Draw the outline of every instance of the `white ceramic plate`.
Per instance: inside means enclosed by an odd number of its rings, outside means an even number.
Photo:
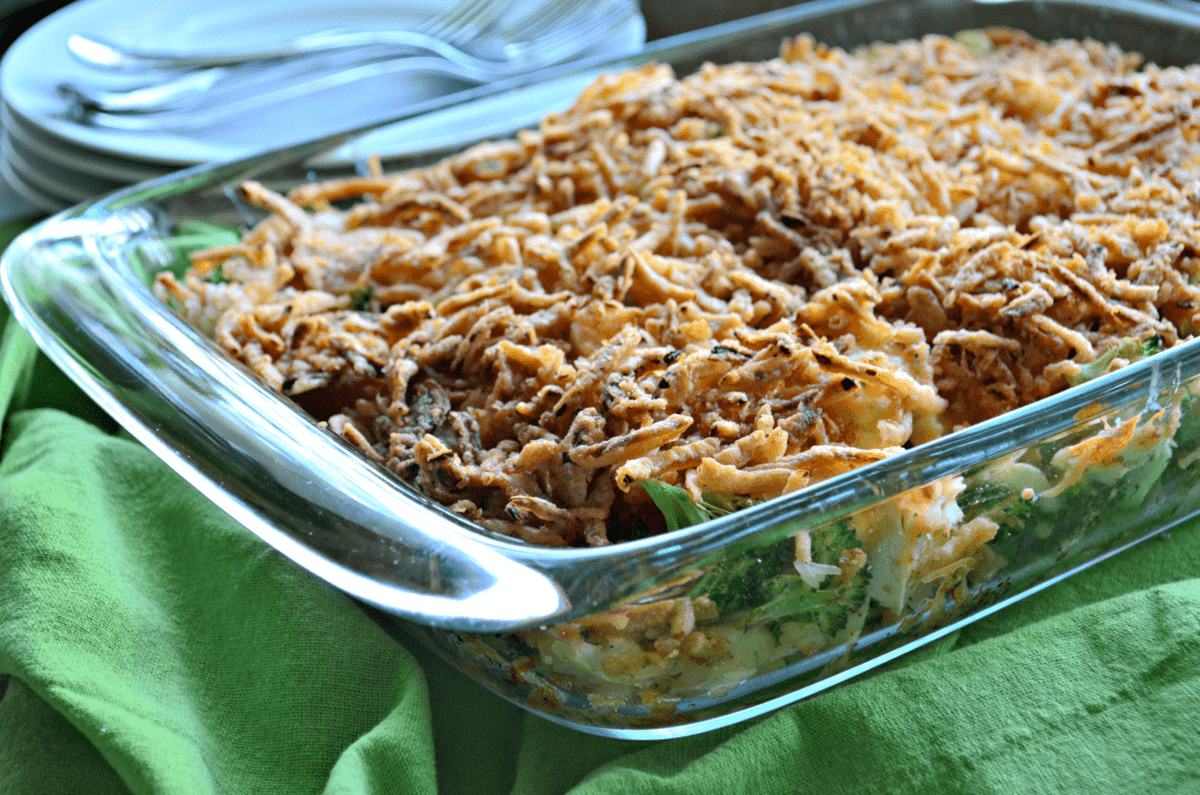
[[[71,206],[71,202],[59,196],[55,196],[30,183],[25,175],[17,173],[9,156],[11,147],[7,134],[0,134],[0,177],[18,196],[41,212],[54,213]]]
[[[56,85],[64,81],[109,88],[131,87],[139,78],[107,73],[78,64],[66,51],[66,40],[71,33],[87,33],[129,46],[182,51],[273,45],[298,34],[336,27],[362,30],[410,27],[444,7],[440,0],[375,0],[371,2],[335,2],[331,0],[257,0],[253,4],[231,0],[167,0],[153,4],[153,12],[136,0],[79,0],[36,24],[11,46],[0,64],[0,92],[14,111],[47,133],[103,155],[169,167],[182,167],[212,160],[229,159],[336,131],[377,117],[381,107],[399,107],[451,91],[463,84],[438,76],[409,74],[404,80],[378,78],[252,113],[243,114],[205,128],[135,133],[78,124],[67,116],[67,103],[57,93]],[[645,34],[644,20],[636,14],[625,25],[600,41],[586,54],[631,52],[642,45]],[[434,136],[439,144],[453,143],[446,135],[477,135],[477,127],[440,127],[432,137],[426,128],[424,139],[391,139],[402,151],[374,151],[385,156],[428,148]],[[526,109],[535,119],[543,109]]]
[[[48,133],[16,112],[6,102],[0,101],[0,124],[13,142],[25,151],[73,170],[84,177],[92,177],[126,185],[159,177],[171,172],[176,168],[120,157],[107,155],[75,144]]]
[[[28,182],[49,194],[62,197],[68,206],[115,191],[128,183],[103,179],[74,170],[69,165],[56,160],[46,158],[25,146],[21,140],[7,131],[7,147],[5,154],[13,169]]]

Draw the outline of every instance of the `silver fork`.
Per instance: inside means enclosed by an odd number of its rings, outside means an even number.
[[[132,131],[202,126],[235,114],[373,77],[409,72],[435,72],[474,82],[486,82],[530,71],[568,59],[628,22],[637,7],[623,0],[566,0],[541,13],[535,12],[500,28],[496,33],[471,42],[471,49],[508,59],[491,61],[471,56],[449,59],[413,56],[393,57],[307,76],[295,82],[278,87],[272,85],[261,91],[234,89],[223,93],[210,86],[198,95],[205,100],[199,108],[168,107],[160,102],[140,105],[130,102],[126,92],[106,92],[109,96],[72,97],[80,122]],[[119,112],[106,112],[107,100],[119,98]]]
[[[414,37],[422,43],[411,46],[425,47],[431,41],[452,44],[469,40],[487,28],[502,12],[506,0],[464,0],[425,20],[408,31],[352,31],[332,30],[300,35],[285,44],[275,47],[202,53],[172,53],[124,47],[98,38],[77,34],[68,37],[67,50],[81,63],[94,68],[124,72],[197,69],[287,58],[373,44],[392,44],[409,45],[408,37]]]
[[[90,88],[67,82],[57,85],[58,92],[70,102],[73,117],[92,110],[115,112],[147,112],[186,97],[203,94],[227,80],[242,80],[245,87],[311,71],[316,60],[305,61],[300,57],[362,46],[375,37],[411,47],[409,52],[432,51],[437,54],[458,52],[453,45],[467,42],[489,28],[503,12],[507,0],[462,0],[405,31],[351,32],[322,32],[300,36],[292,42],[300,43],[293,53],[289,47],[252,51],[182,55],[135,50],[76,34],[68,37],[67,48],[77,60],[100,69],[125,72],[150,70],[158,74],[160,82],[131,89],[111,90]],[[299,62],[273,72],[268,67],[269,63],[295,57]],[[163,71],[181,72],[181,76],[163,79]]]

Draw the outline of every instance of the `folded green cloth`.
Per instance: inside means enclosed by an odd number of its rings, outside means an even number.
[[[696,737],[653,743],[600,739],[551,724],[492,695],[422,650],[395,642],[347,597],[295,567],[225,515],[104,416],[9,324],[0,354],[0,414],[7,409],[0,453],[0,676],[9,678],[0,706],[0,792],[7,793],[709,793],[1061,793],[1200,792],[1200,527],[1182,526],[963,630],[882,670],[751,723]]]

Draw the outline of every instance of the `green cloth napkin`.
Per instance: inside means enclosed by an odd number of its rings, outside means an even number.
[[[0,412],[6,412],[0,455],[0,676],[8,679],[0,705],[0,793],[566,793],[1061,793],[1200,792],[1200,527],[1181,526],[865,677],[749,724],[696,737],[652,743],[596,738],[551,724],[492,695],[422,650],[395,642],[348,598],[294,566],[230,519],[114,425],[9,323],[0,353]]]

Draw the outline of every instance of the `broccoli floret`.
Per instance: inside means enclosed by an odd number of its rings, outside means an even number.
[[[705,506],[694,501],[685,490],[656,480],[643,480],[638,483],[651,499],[664,517],[669,532],[704,522],[714,516]]]
[[[1144,340],[1129,338],[1122,339],[1118,344],[1101,355],[1091,362],[1080,366],[1080,372],[1066,379],[1071,386],[1075,386],[1103,375],[1113,360],[1118,357],[1125,359],[1132,362],[1157,353],[1161,349],[1162,341],[1160,335],[1154,335]]]
[[[957,503],[964,515],[962,522],[966,523],[982,515],[986,515],[998,505],[1014,497],[1014,491],[1005,484],[987,481],[970,486],[957,497]]]
[[[959,496],[958,502],[964,513],[964,523],[982,515],[998,523],[997,535],[989,544],[993,551],[1005,558],[1016,560],[1028,555],[1035,548],[1061,555],[1074,548],[1076,541],[1105,526],[1115,527],[1140,521],[1144,503],[1168,463],[1164,456],[1156,456],[1119,478],[1105,476],[1106,470],[1090,473],[1053,498],[1028,498],[1014,487],[994,480],[972,485]]]
[[[828,574],[814,590],[793,570],[775,578],[764,589],[765,600],[751,613],[751,622],[791,620],[814,624],[825,634],[832,637],[845,628],[851,615],[859,611],[866,602],[870,575],[869,566],[865,565],[845,582],[839,582],[841,576]],[[861,543],[847,521],[843,520],[811,532],[811,556],[814,563],[839,566],[846,550],[861,549]]]
[[[706,509],[715,516],[726,515],[752,506],[757,502],[747,497],[720,494],[706,490],[703,495],[703,503]]]
[[[814,562],[832,565],[838,565],[843,552],[848,549],[861,548],[861,543],[847,521],[843,520],[837,522],[830,526],[813,531],[810,535],[811,539],[811,555]]]
[[[752,506],[756,501],[744,497],[705,492],[701,501],[695,502],[689,493],[684,489],[651,479],[638,482],[663,515],[669,532],[690,526]]]
[[[769,595],[766,601],[754,610],[750,617],[751,623],[792,621],[814,624],[826,635],[832,637],[845,629],[851,616],[862,608],[867,599],[870,576],[869,567],[865,566],[845,584],[832,587],[827,583],[835,579],[831,576],[820,590],[811,589],[796,575],[776,577],[768,586],[766,590]]]
[[[1048,525],[1046,506],[1040,505],[1034,500],[1028,500],[1010,484],[993,480],[972,484],[958,496],[957,502],[964,515],[963,524],[982,516],[990,519],[998,524],[996,535],[989,545],[1004,557],[1014,556],[1018,550],[1037,539],[1046,537],[1052,531],[1052,523]]]
[[[811,621],[820,625],[823,630],[827,627],[843,627],[851,612],[848,606],[844,609],[838,601],[840,594],[832,590],[815,590],[805,587],[803,582],[792,576],[780,576],[771,581],[765,590],[769,593],[768,600],[753,611],[751,621],[755,623],[768,619],[778,621],[786,620]]]
[[[824,633],[832,637],[845,628],[851,615],[860,610],[867,598],[870,568],[864,565],[848,582],[837,584],[839,578],[832,574],[825,576],[818,588],[810,587],[795,569],[796,554],[793,534],[807,528],[798,522],[792,533],[779,540],[735,556],[725,557],[717,567],[704,574],[688,591],[688,597],[707,596],[724,615],[748,609],[747,623],[771,623],[792,620],[815,624]],[[705,492],[703,501],[695,502],[685,490],[649,479],[640,483],[663,514],[669,530],[686,527],[754,505],[748,498]],[[846,550],[862,547],[848,521],[844,520],[811,532],[811,554],[813,563],[838,566]]]
[[[688,595],[694,598],[706,594],[723,614],[741,610],[761,604],[770,598],[775,588],[774,581],[789,568],[794,560],[794,541],[789,537],[725,561],[717,568],[706,573],[689,590]],[[788,578],[799,582],[798,575],[793,574]]]
[[[986,516],[1005,528],[1020,530],[1035,511],[1033,501],[1026,499],[1009,484],[995,481],[985,481],[968,487],[959,495],[957,502],[963,513],[962,524],[969,522],[980,516]]]
[[[761,603],[764,598],[763,587],[794,560],[794,545],[789,537],[763,548],[751,550],[736,558],[726,558],[718,568],[708,572],[695,583],[688,593],[691,598],[706,594],[724,614]],[[697,524],[753,504],[751,500],[741,497],[705,493],[705,499],[697,502],[683,489],[655,480],[644,480],[639,483],[663,515],[668,530],[672,531]]]
[[[373,289],[370,285],[366,287],[355,291],[351,295],[351,304],[353,309],[359,311],[366,311],[370,309],[373,296]]]
[[[973,29],[960,31],[954,35],[955,41],[962,45],[974,56],[981,56],[991,52],[995,49],[995,45],[986,30]]]

